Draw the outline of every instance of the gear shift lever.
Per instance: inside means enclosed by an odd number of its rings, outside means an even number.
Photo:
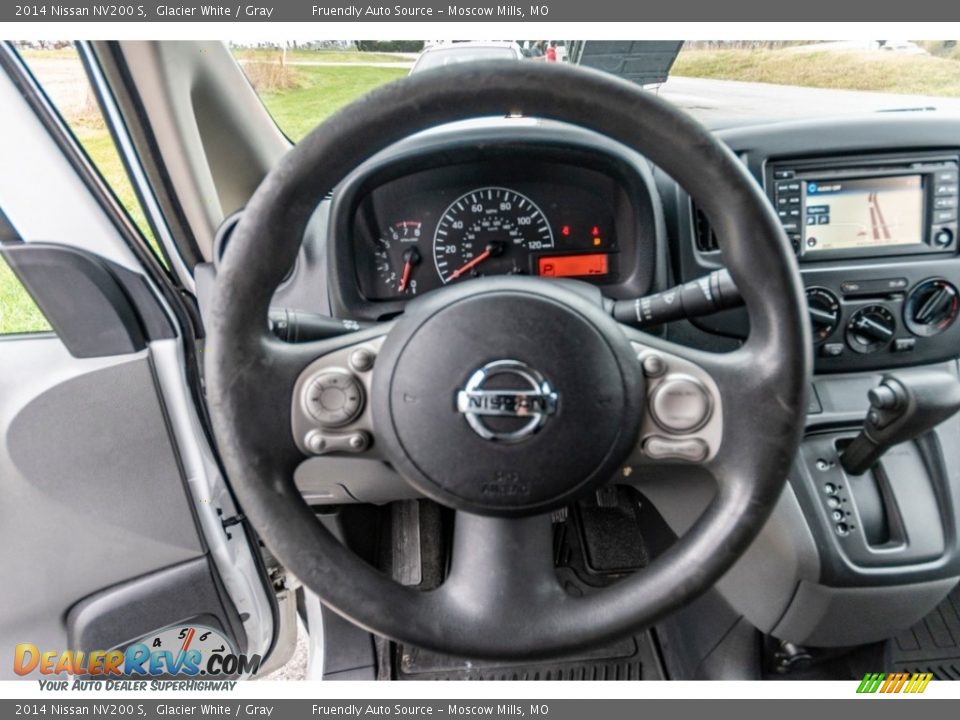
[[[879,385],[868,392],[870,406],[861,433],[841,452],[840,461],[848,475],[858,476],[869,470],[887,450],[896,445],[912,440],[930,430],[960,410],[960,379],[945,371],[924,370],[907,373],[890,373],[885,375]]]

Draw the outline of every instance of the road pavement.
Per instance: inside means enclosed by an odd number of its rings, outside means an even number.
[[[679,77],[672,77],[657,90],[661,96],[672,101],[712,127],[740,124],[751,119],[774,121],[903,109],[933,108],[960,113],[960,98],[955,98],[812,88],[772,84]]]

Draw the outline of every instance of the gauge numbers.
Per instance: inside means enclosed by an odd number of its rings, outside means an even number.
[[[452,202],[442,215],[434,237],[433,252],[437,273],[444,284],[465,277],[473,277],[490,274],[518,274],[530,272],[529,253],[554,247],[554,238],[548,219],[534,202],[519,192],[503,187],[484,187],[467,192]]]

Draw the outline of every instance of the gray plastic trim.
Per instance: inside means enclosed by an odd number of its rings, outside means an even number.
[[[259,653],[265,657],[270,649],[273,639],[273,612],[252,553],[252,539],[247,537],[242,524],[235,525],[226,533],[222,520],[236,515],[238,511],[210,448],[205,442],[199,418],[190,400],[178,339],[151,343],[150,349],[158,385],[173,434],[176,440],[183,472],[193,499],[197,518],[206,541],[208,550],[221,576],[222,580],[244,623],[249,645],[249,653]]]
[[[237,614],[218,590],[206,557],[199,557],[105,589],[82,600],[72,607],[66,617],[69,649],[88,651],[121,648],[151,632],[180,622],[195,622],[221,631],[243,651],[246,646],[245,638],[236,636]]]
[[[225,216],[242,207],[264,176],[289,149],[290,143],[281,133],[224,43],[217,41],[163,42],[155,41],[121,41],[119,46],[134,84],[139,90],[142,104],[171,183],[199,247],[206,259],[212,259],[212,243],[215,230]]]
[[[28,638],[42,647],[64,647],[67,639],[63,618],[69,606],[85,597],[133,577],[202,556],[204,547],[195,527],[154,387],[146,351],[134,355],[80,360],[73,358],[55,336],[11,340],[0,353],[0,422],[0,537],[6,550],[0,554],[0,576],[7,579],[0,587],[0,643],[11,646]],[[0,671],[3,677],[13,669],[5,665]],[[117,397],[137,408],[133,413]]]
[[[717,583],[716,589],[732,606],[756,627],[769,633],[787,610],[794,596],[798,583],[805,579],[814,583],[819,576],[820,563],[816,545],[792,488],[787,485],[762,531],[744,555]],[[632,484],[647,497],[675,533],[683,535],[707,506],[715,493],[715,482],[704,469],[693,466],[674,466],[668,473],[657,467],[643,470]]]
[[[958,582],[958,578],[954,577],[931,582],[880,588],[832,588],[803,580],[787,612],[771,633],[775,637],[795,643],[823,647],[852,646],[885,640],[920,620],[936,607]]]

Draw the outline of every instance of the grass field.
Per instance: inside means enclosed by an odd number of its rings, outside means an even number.
[[[299,86],[285,90],[260,92],[265,104],[281,129],[295,142],[299,140],[323,120],[348,103],[376,87],[406,75],[408,71],[404,68],[362,67],[330,67],[302,66],[296,68]]]
[[[941,56],[923,55],[905,55],[893,52],[865,51],[798,52],[788,49],[682,50],[671,71],[672,75],[701,78],[755,82],[813,87],[955,97],[960,96],[960,55],[954,49]]]
[[[44,317],[15,277],[4,260],[0,259],[0,334],[39,332],[49,330],[49,326]]]
[[[293,75],[291,86],[281,90],[261,90],[264,102],[282,130],[294,141],[299,140],[323,119],[369,90],[407,74],[406,68],[358,67],[342,66],[299,66],[290,70]],[[80,107],[72,109],[61,108],[78,139],[146,237],[153,245],[153,238],[108,132],[95,109]],[[0,334],[43,331],[50,329],[43,316],[5,263],[0,259]],[[72,49],[50,51],[29,51],[25,54],[43,83],[42,60],[53,60],[61,64],[78,58]],[[311,52],[312,56],[322,55],[325,61],[342,62],[347,55],[353,61],[388,62],[396,56],[345,52]]]
[[[363,63],[400,63],[409,62],[410,58],[395,54],[387,53],[362,53],[354,49],[334,50],[318,50],[288,49],[286,53],[286,61],[291,62]],[[279,49],[246,49],[238,48],[233,51],[234,56],[242,61],[249,60],[262,60],[275,61],[283,55]]]

